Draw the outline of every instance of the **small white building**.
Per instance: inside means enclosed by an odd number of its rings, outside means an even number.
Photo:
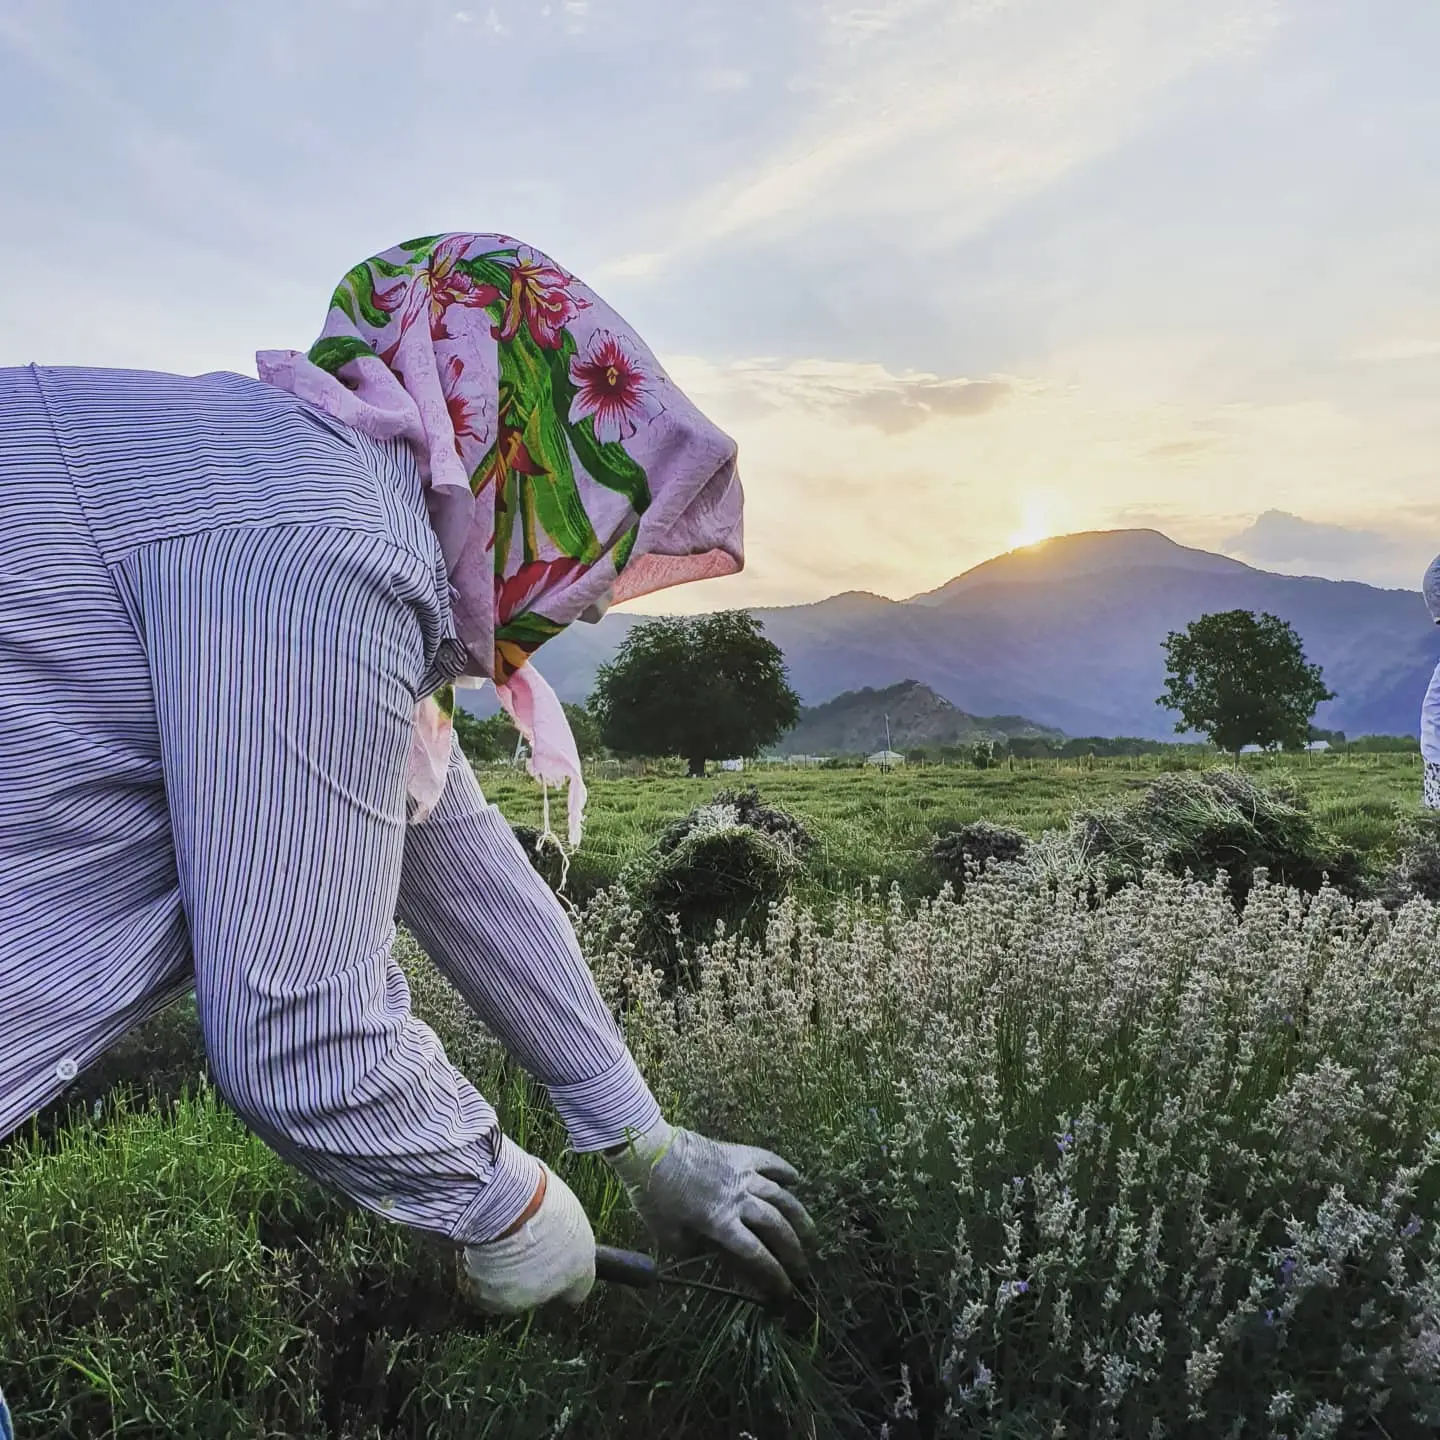
[[[866,761],[866,765],[889,768],[905,765],[905,758],[903,754],[890,750],[883,750],[868,757]]]
[[[734,772],[740,772],[744,770],[745,766],[745,762],[743,758],[723,760],[718,762],[719,769],[723,771]]]

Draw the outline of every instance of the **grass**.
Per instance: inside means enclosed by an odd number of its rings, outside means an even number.
[[[192,1010],[185,1001],[136,1034],[76,1086],[80,1109],[53,1111],[0,1146],[0,1378],[23,1436],[363,1440],[648,1436],[1035,1440],[1057,1436],[1423,1436],[1440,1426],[1440,935],[1440,908],[1418,901],[1400,912],[1262,886],[1239,916],[1221,889],[1158,875],[1092,904],[1066,879],[1064,850],[1040,846],[1027,864],[979,879],[959,905],[941,897],[918,858],[938,826],[982,817],[1038,834],[1153,780],[1155,764],[1105,761],[996,770],[761,771],[761,795],[801,816],[817,838],[806,886],[755,936],[731,935],[701,949],[690,989],[668,990],[633,948],[634,921],[607,896],[576,914],[583,946],[668,1114],[715,1134],[773,1146],[798,1164],[824,1239],[816,1294],[774,1318],[714,1297],[599,1292],[584,1310],[497,1324],[464,1309],[446,1250],[356,1210],[287,1167],[206,1087]],[[454,991],[411,945],[401,951],[416,1008],[521,1143],[554,1164],[581,1196],[603,1240],[630,1246],[642,1240],[603,1164],[564,1153],[565,1136],[541,1094],[471,1018]],[[1407,757],[1317,757],[1246,764],[1297,783],[1321,823],[1361,849],[1392,847],[1396,816],[1417,810],[1419,766]],[[596,780],[583,865],[590,890],[647,847],[659,829],[737,777]],[[512,774],[481,777],[512,821],[539,820],[538,791]],[[897,885],[892,897],[855,895],[871,876]]]
[[[457,1296],[450,1250],[354,1209],[299,1175],[256,1138],[193,1070],[168,1092],[141,1095],[125,1087],[59,1126],[13,1139],[0,1156],[0,1375],[24,1437],[141,1436],[145,1439],[354,1440],[676,1434],[727,1436],[779,1421],[801,1435],[821,1421],[832,1432],[850,1411],[824,1371],[825,1340],[811,1323],[773,1323],[744,1305],[710,1298],[600,1290],[584,1312],[496,1322],[472,1313]],[[566,1155],[564,1134],[540,1093],[471,1020],[459,996],[409,943],[401,943],[417,1011],[441,1033],[450,1056],[497,1105],[508,1134],[552,1164],[578,1192],[602,1240],[633,1247],[644,1242],[614,1182],[598,1159]],[[186,1017],[183,1003],[163,1022],[172,1052]]]

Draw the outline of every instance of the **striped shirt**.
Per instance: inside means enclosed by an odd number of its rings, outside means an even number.
[[[414,462],[402,442],[373,442],[274,387],[226,373],[189,379],[146,372],[0,368],[0,1136],[22,1123],[124,1033],[193,985],[210,1066],[222,1093],[259,1135],[306,1173],[395,1220],[460,1241],[484,1241],[508,1227],[536,1189],[538,1164],[501,1134],[494,1110],[448,1062],[434,1033],[415,1018],[391,947],[397,915],[518,1061],[546,1086],[577,1150],[601,1149],[654,1122],[660,1112],[594,985],[567,920],[456,749],[444,797],[425,825],[407,827],[404,773],[415,703],[461,668],[443,569]]]

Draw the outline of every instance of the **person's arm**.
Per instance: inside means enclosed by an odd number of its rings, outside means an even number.
[[[577,1151],[605,1150],[655,1126],[661,1112],[594,984],[570,923],[556,897],[534,869],[501,813],[486,801],[460,748],[455,742],[444,792],[428,819],[408,830],[399,896],[399,917],[512,1056],[546,1087]]]
[[[1440,665],[1436,666],[1429,683],[1422,707],[1420,734],[1422,755],[1424,761],[1430,764],[1440,764]]]
[[[148,546],[123,561],[116,574],[149,656],[182,899],[191,931],[197,1000],[207,1052],[219,1089],[251,1127],[297,1167],[392,1220],[470,1244],[494,1239],[523,1215],[541,1183],[539,1163],[502,1136],[494,1110],[448,1062],[434,1033],[410,1014],[406,984],[390,953],[405,834],[404,774],[418,684],[435,634],[433,572],[371,534],[312,527],[223,530]]]
[[[716,1246],[755,1286],[782,1296],[808,1271],[805,1250],[813,1236],[813,1222],[789,1188],[799,1178],[782,1158],[754,1147],[718,1143],[665,1121],[593,983],[568,920],[555,897],[533,868],[498,810],[486,804],[468,764],[455,744],[444,794],[429,818],[409,831],[400,894],[402,920],[515,1058],[546,1086],[577,1150],[601,1150],[659,1245],[670,1253],[686,1253],[698,1244]]]

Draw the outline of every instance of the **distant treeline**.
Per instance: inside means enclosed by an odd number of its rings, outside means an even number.
[[[1041,737],[1014,737],[1004,740],[908,748],[903,752],[908,763],[970,765],[981,768],[1004,763],[1009,759],[1026,760],[1133,757],[1148,755],[1172,755],[1178,760],[1215,751],[1211,745],[1162,742],[1133,737],[1083,737],[1060,740]]]
[[[1332,749],[1354,753],[1420,753],[1420,744],[1417,738],[1410,736],[1394,736],[1382,735],[1362,736],[1353,741],[1347,742],[1342,733],[1338,742],[1332,742]]]
[[[909,763],[973,765],[980,769],[1009,760],[1028,760],[1170,756],[1179,762],[1221,753],[1207,742],[1167,742],[1134,737],[1072,737],[1062,741],[1042,737],[913,748],[903,752]],[[1365,735],[1349,741],[1342,731],[1322,731],[1312,733],[1312,741],[1325,741],[1331,752],[1357,754],[1419,753],[1419,741],[1411,736]]]
[[[1133,737],[1088,737],[1067,738],[1017,737],[968,743],[903,748],[901,752],[910,764],[966,765],[984,769],[1013,760],[1063,760],[1170,756],[1179,767],[1221,752],[1206,742],[1169,742]],[[508,762],[516,757],[519,738],[508,716],[502,712],[484,720],[458,708],[453,720],[463,750],[473,764]],[[1332,752],[1358,754],[1419,753],[1419,742],[1413,737],[1371,735],[1348,741],[1342,731],[1314,730],[1311,740],[1327,742]],[[594,719],[585,707],[566,703],[565,707],[582,759],[593,760],[607,757]],[[864,754],[833,756],[827,763],[841,767],[863,764]]]

